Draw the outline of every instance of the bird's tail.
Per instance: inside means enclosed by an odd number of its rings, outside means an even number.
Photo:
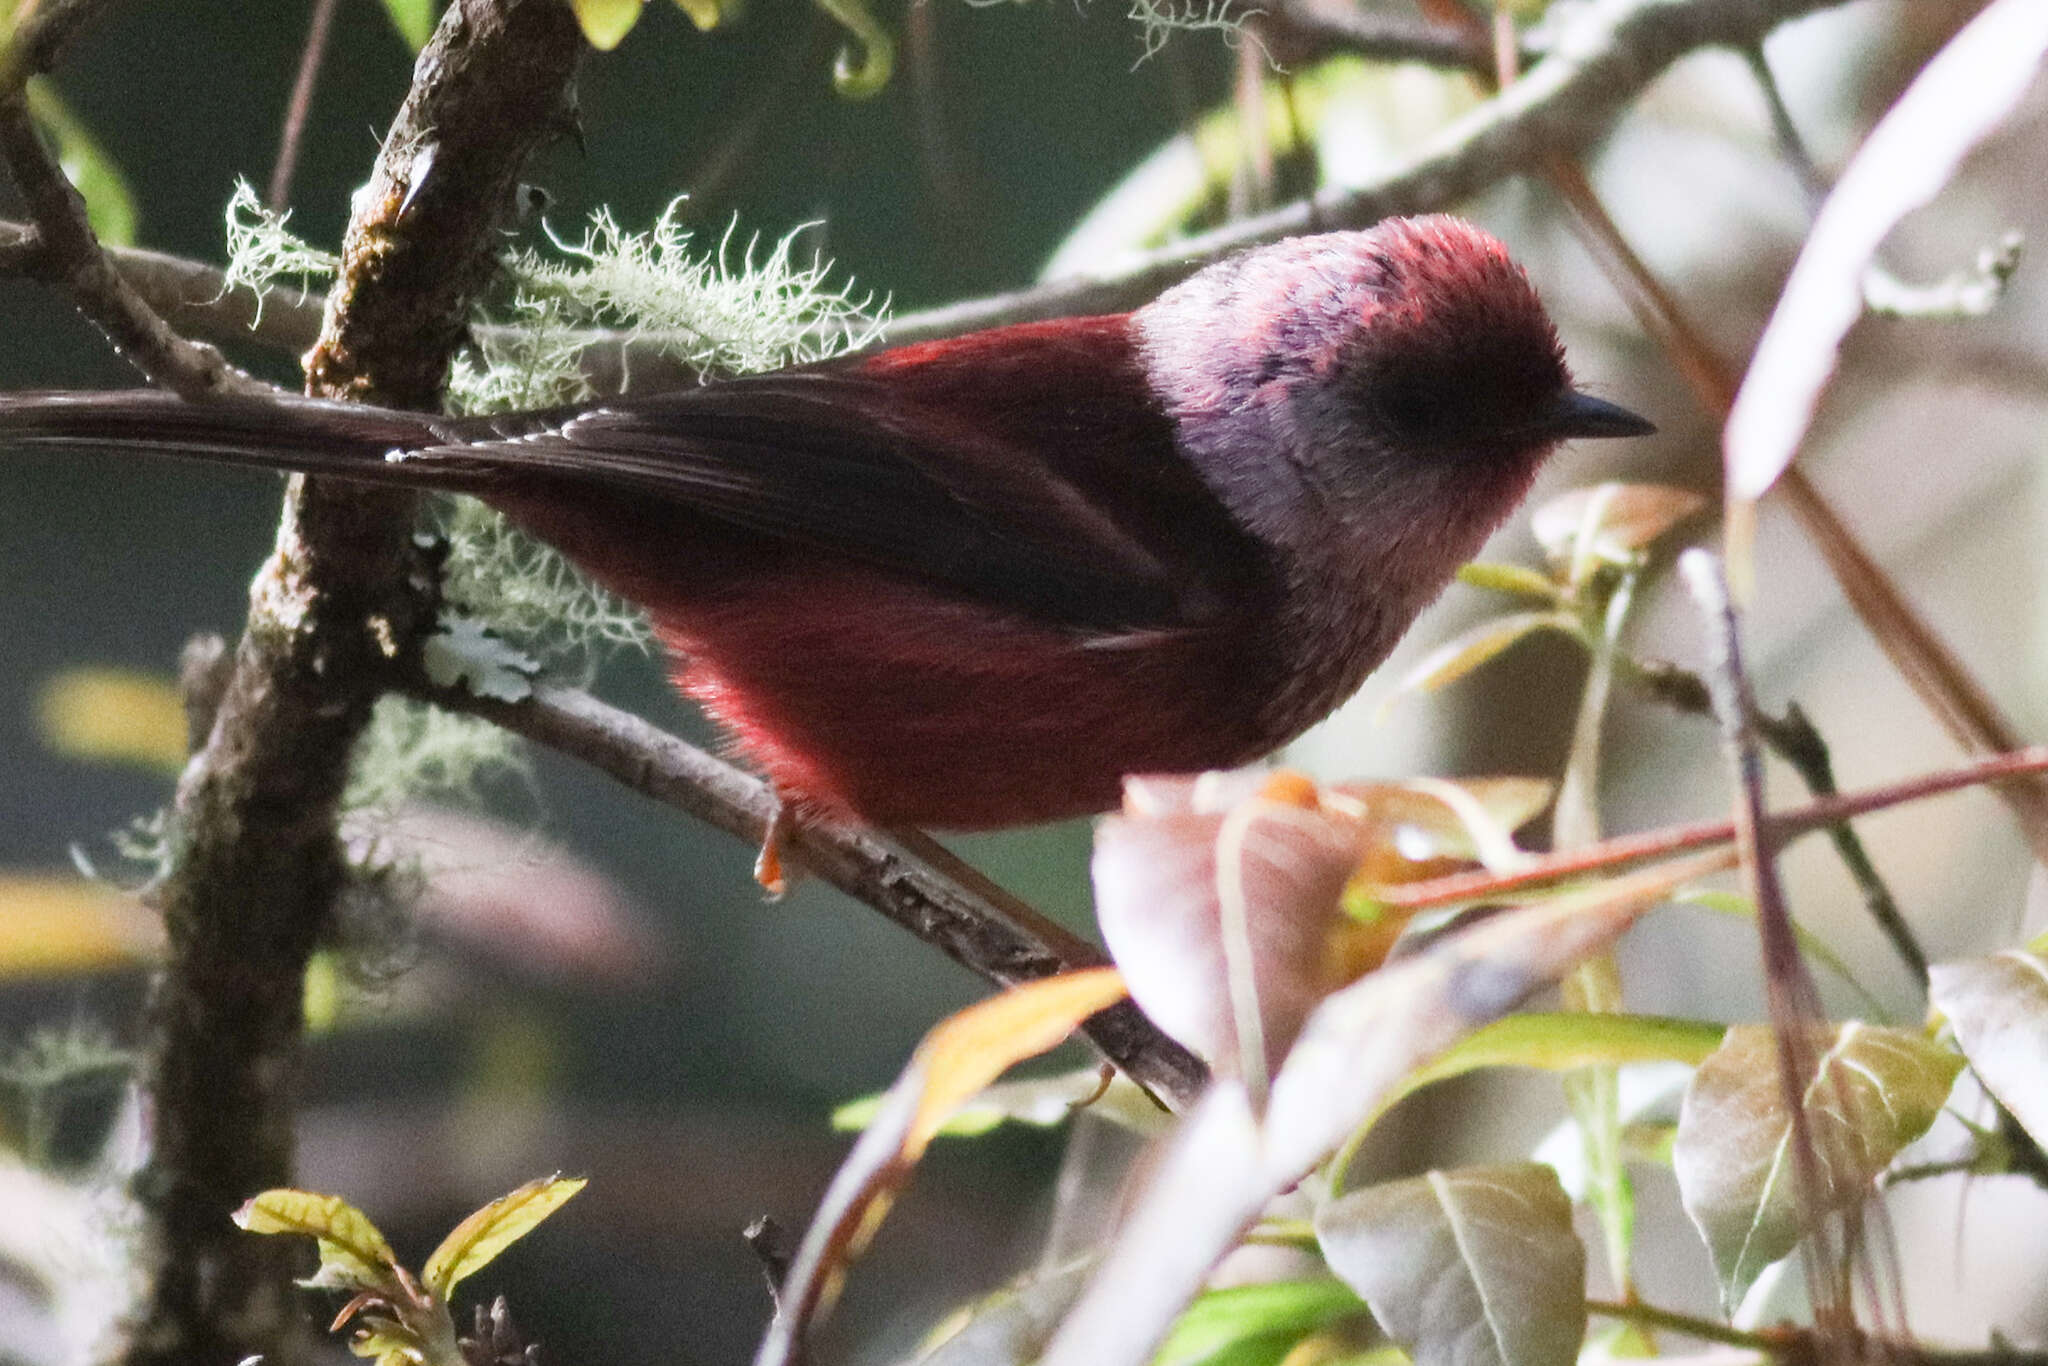
[[[482,488],[490,482],[490,471],[480,462],[457,457],[400,459],[395,456],[459,444],[467,434],[460,421],[364,405],[284,395],[257,398],[235,396],[194,403],[162,390],[135,389],[85,392],[25,392],[0,394],[0,446],[67,446],[191,458],[247,466],[347,476],[377,482],[462,491]]]

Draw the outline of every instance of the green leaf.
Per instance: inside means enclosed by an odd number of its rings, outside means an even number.
[[[1533,1162],[1439,1172],[1355,1190],[1323,1206],[1316,1215],[1316,1230],[1330,1267],[1363,1297],[1388,1335],[1408,1349],[1417,1366],[1572,1366],[1585,1333],[1585,1251],[1571,1225],[1571,1204],[1551,1169]]]
[[[677,5],[700,32],[709,31],[737,15],[743,7],[743,0],[674,0]]]
[[[1776,1036],[1765,1025],[1732,1026],[1722,1046],[1698,1068],[1684,1101],[1672,1155],[1682,1203],[1706,1242],[1720,1279],[1724,1307],[1733,1310],[1764,1268],[1793,1251],[1801,1237],[1828,1214],[1853,1208],[1869,1194],[1877,1177],[1901,1149],[1924,1133],[1941,1109],[1963,1064],[1961,1057],[1915,1033],[1852,1022],[1816,1033],[1817,1073],[1802,1089],[1804,1111],[1827,1187],[1819,1192],[1800,1191],[1792,1119],[1779,1078]]]
[[[414,52],[419,52],[431,35],[435,20],[435,0],[383,0],[383,5],[388,17],[401,37]]]
[[[243,1204],[232,1216],[237,1226],[256,1234],[294,1234],[315,1237],[322,1262],[318,1271],[306,1284],[359,1291],[372,1290],[396,1297],[404,1294],[395,1257],[387,1241],[368,1216],[341,1197],[280,1187],[260,1193]]]
[[[27,84],[28,103],[34,119],[54,141],[60,167],[84,200],[93,232],[102,242],[114,245],[133,245],[139,215],[125,177],[85,124],[68,109],[45,78],[36,78]]]
[[[1674,1061],[1698,1065],[1723,1042],[1725,1025],[1680,1018],[1588,1012],[1531,1012],[1504,1017],[1481,1028],[1409,1076],[1398,1093],[1404,1095],[1434,1082],[1487,1067],[1522,1067],[1557,1072],[1586,1067]]]
[[[1968,961],[1930,967],[1930,1001],[1949,1021],[1963,1054],[1987,1090],[2011,1112],[2038,1145],[2048,1145],[2048,959],[2039,953],[2015,949]]]
[[[867,0],[817,0],[818,7],[852,34],[859,51],[852,45],[842,48],[835,61],[833,76],[835,87],[842,96],[853,99],[864,99],[879,94],[892,76],[895,57],[894,39],[868,8]]]
[[[454,1228],[429,1257],[421,1277],[426,1287],[445,1304],[458,1283],[486,1265],[510,1245],[528,1233],[586,1185],[586,1179],[565,1179],[558,1176],[533,1180],[473,1212]]]
[[[1553,606],[1561,602],[1560,586],[1548,576],[1522,566],[1512,564],[1474,561],[1463,566],[1456,572],[1459,581],[1474,587],[1515,596],[1532,598]]]
[[[616,47],[639,19],[644,0],[569,0],[579,25],[590,44],[600,51],[610,51]]]
[[[1462,678],[1532,633],[1545,630],[1557,631],[1577,639],[1584,639],[1581,623],[1574,614],[1558,611],[1512,613],[1479,623],[1429,653],[1404,676],[1388,699],[1388,705],[1408,692],[1432,692]]]
[[[1209,1291],[1193,1301],[1179,1317],[1152,1362],[1152,1366],[1239,1366],[1275,1362],[1304,1337],[1336,1324],[1367,1315],[1366,1306],[1352,1289],[1336,1279],[1267,1282]]]

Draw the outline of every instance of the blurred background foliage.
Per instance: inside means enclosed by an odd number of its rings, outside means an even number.
[[[758,1268],[737,1232],[760,1213],[801,1224],[844,1144],[824,1124],[832,1105],[884,1085],[926,1025],[982,987],[878,918],[815,887],[765,906],[747,874],[751,853],[546,754],[481,794],[496,823],[439,811],[403,822],[406,866],[444,873],[404,917],[365,899],[350,946],[315,973],[299,1184],[349,1194],[413,1256],[467,1209],[541,1171],[592,1176],[577,1206],[492,1269],[525,1323],[561,1361],[742,1360],[769,1311]],[[544,220],[572,239],[594,207],[643,228],[675,198],[701,241],[789,232],[898,311],[1024,285],[1045,269],[1097,269],[1133,247],[1318,183],[1356,183],[1479,98],[1466,77],[1338,59],[1278,73],[1214,31],[1177,34],[1146,61],[1148,37],[1112,3],[885,6],[899,39],[896,76],[874,99],[844,100],[830,80],[841,31],[799,0],[754,0],[735,21],[701,33],[678,7],[654,3],[617,49],[585,64],[579,125],[527,172],[553,198]],[[234,630],[275,524],[276,481],[222,470],[7,452],[0,522],[0,1045],[57,1026],[108,1052],[135,1042],[153,927],[71,870],[74,845],[101,868],[119,865],[111,836],[167,800],[181,736],[162,689],[193,632]],[[2038,591],[2048,286],[2035,266],[1989,320],[1867,324],[1855,334],[1808,467],[2027,733],[2043,734],[2048,643]],[[49,98],[128,187],[137,242],[220,261],[223,209],[237,179],[267,179],[310,5],[125,6],[73,50]],[[1772,140],[1765,104],[1741,58],[1708,52],[1662,79],[1596,158],[1594,180],[1614,217],[1732,364],[1746,357],[1809,219],[1809,189]],[[1569,739],[1584,653],[1539,636],[1452,688],[1373,714],[1414,660],[1498,602],[1455,586],[1354,706],[1299,744],[1293,760],[1325,775],[1559,773]],[[1035,1256],[1062,1139],[1016,1128],[936,1150],[833,1330],[869,1360],[890,1360],[946,1307]],[[1581,379],[1660,423],[1658,438],[1556,460],[1535,499],[1610,476],[1716,490],[1717,436],[1539,187],[1516,182],[1459,208],[1508,239],[1551,305]],[[1751,630],[1765,700],[1799,699],[1829,739],[1845,789],[1937,765],[1953,751],[1857,626],[1813,552],[1766,508]],[[1782,29],[1766,51],[1821,169],[1837,166],[1919,62],[1976,7],[1964,0],[1863,0]],[[1975,793],[1867,822],[1878,860],[1936,956],[2013,938],[2028,861],[1996,801]],[[293,230],[331,248],[410,73],[410,53],[380,4],[341,4],[290,197]],[[2048,101],[2038,92],[1937,203],[1896,234],[1886,265],[1908,280],[1939,277],[2011,228],[2048,238]],[[1613,832],[1723,809],[1711,728],[1623,695],[1615,706],[1599,809]],[[1672,1014],[1752,1018],[1762,1007],[1747,927],[1674,908],[1623,949],[1631,1004]],[[0,281],[0,386],[127,384],[133,378],[52,289]],[[1387,1171],[1489,1154],[1489,1130],[1524,1134],[1561,1112],[1553,1087],[1424,1096],[1374,1144]],[[1831,854],[1816,842],[1787,856],[1795,905],[1894,1011],[1917,1009]],[[1086,825],[962,841],[1000,880],[1073,924],[1087,925]],[[1966,1338],[2042,1287],[2042,1267],[2006,1257],[1995,1266],[1909,1266],[1909,1284],[1973,1284],[1970,1320],[1922,1326]],[[685,735],[709,739],[644,656],[625,652],[604,668],[601,691]],[[1694,618],[1658,584],[1632,632],[1642,653],[1696,659]],[[116,1110],[106,1085],[80,1087],[46,1141],[86,1149]],[[1697,1292],[1703,1254],[1685,1237],[1643,1250],[1645,1286]],[[0,1359],[57,1360],[53,1328],[10,1337],[10,1292],[0,1284]],[[79,729],[81,689],[123,689],[83,711],[129,718],[114,736]],[[1487,558],[1536,561],[1522,518]],[[21,1142],[29,1106],[0,1096],[9,1139]],[[292,368],[253,349],[241,358],[286,383]],[[1260,146],[1278,158],[1270,179],[1247,174]],[[1401,1137],[1427,1129],[1437,1144],[1405,1157]],[[2019,1201],[1972,1218],[2040,1218]]]

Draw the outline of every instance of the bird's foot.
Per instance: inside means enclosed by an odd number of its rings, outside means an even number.
[[[754,877],[771,901],[781,899],[789,889],[790,881],[782,858],[783,846],[797,824],[789,806],[778,798],[774,811],[769,820],[754,867]]]

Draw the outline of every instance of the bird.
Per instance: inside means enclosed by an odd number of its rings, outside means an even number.
[[[648,613],[680,691],[697,701],[799,822],[972,830],[1036,823],[1114,808],[1126,775],[1234,768],[1270,754],[1343,703],[1523,498],[1546,457],[1564,440],[1648,435],[1651,423],[1575,386],[1555,329],[1526,274],[1495,237],[1459,218],[1433,214],[1261,244],[1206,266],[1133,312],[1026,322],[646,395],[520,412],[454,418],[285,395],[191,401],[150,389],[0,394],[0,446],[72,446],[223,461],[475,495]]]

